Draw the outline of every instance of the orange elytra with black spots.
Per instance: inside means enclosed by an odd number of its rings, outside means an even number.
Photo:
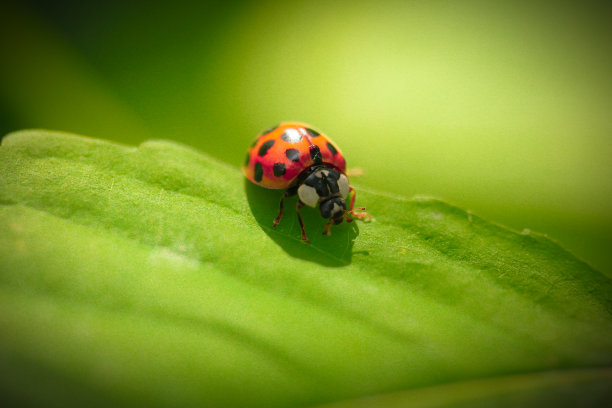
[[[286,122],[265,131],[256,138],[249,150],[243,170],[247,178],[256,184],[266,188],[275,189],[281,189],[288,188],[303,171],[316,163],[311,153],[310,145],[317,147],[321,157],[321,162],[329,165],[344,173],[346,169],[346,162],[339,148],[325,135],[302,123],[292,122]]]
[[[344,220],[350,223],[353,219],[370,220],[370,215],[366,213],[358,213],[354,212],[355,192],[350,186],[346,174],[346,161],[340,150],[330,138],[306,124],[297,122],[284,122],[261,133],[254,141],[248,151],[242,171],[249,180],[262,187],[272,189],[287,189],[281,199],[279,213],[273,223],[273,227],[277,226],[283,216],[283,202],[286,197],[298,195],[297,213],[302,231],[302,240],[309,242],[305,232],[303,221],[299,212],[303,206],[319,207],[322,217],[329,220],[322,232],[328,236],[331,225],[338,225]],[[351,193],[350,207],[347,212],[345,199]]]

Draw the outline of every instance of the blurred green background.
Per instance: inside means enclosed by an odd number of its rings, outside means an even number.
[[[152,138],[172,139],[188,144],[239,167],[249,142],[259,130],[284,120],[305,121],[327,133],[341,146],[350,166],[365,171],[357,185],[406,196],[433,195],[518,230],[526,228],[547,234],[599,270],[612,273],[612,45],[609,25],[612,8],[603,2],[379,1],[330,2],[326,1],[210,2],[95,2],[30,0],[0,4],[0,133],[26,128],[58,129],[133,144]]]

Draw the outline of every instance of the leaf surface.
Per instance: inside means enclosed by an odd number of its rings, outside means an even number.
[[[344,224],[334,228],[331,238],[320,235],[324,222],[315,210],[302,210],[312,245],[302,244],[292,199],[278,230],[271,229],[281,192],[261,189],[246,182],[239,171],[187,147],[159,140],[132,147],[57,132],[26,131],[6,136],[0,150],[0,354],[4,392],[16,400],[32,404],[50,401],[61,404],[192,406],[304,406],[455,383],[452,393],[486,379],[532,375],[553,370],[570,373],[583,368],[602,367],[577,387],[609,381],[612,352],[612,283],[541,234],[514,232],[438,200],[402,198],[358,188],[357,201],[376,217],[372,224]],[[447,406],[466,403],[449,397]]]

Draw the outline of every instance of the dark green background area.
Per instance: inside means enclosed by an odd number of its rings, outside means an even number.
[[[283,120],[305,120],[327,133],[341,146],[351,166],[363,169],[360,185],[402,195],[434,195],[519,230],[526,228],[546,233],[601,271],[612,272],[612,164],[612,119],[612,57],[609,25],[611,9],[602,2],[489,2],[485,1],[227,2],[135,2],[26,1],[0,4],[0,133],[23,128],[51,128],[134,144],[150,138],[170,139],[188,144],[237,166],[243,161],[245,148],[257,131]]]

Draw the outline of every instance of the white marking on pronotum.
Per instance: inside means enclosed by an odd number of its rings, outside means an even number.
[[[329,176],[329,172],[330,171],[322,169],[324,170],[319,170],[314,173],[316,178],[322,178],[324,174],[326,178],[327,177]]]
[[[348,178],[343,174],[341,174],[338,180],[339,191],[342,198],[344,198],[348,195],[349,191],[349,185]]]
[[[319,198],[315,188],[302,184],[298,189],[298,195],[300,199],[304,204],[314,208],[317,205]]]

